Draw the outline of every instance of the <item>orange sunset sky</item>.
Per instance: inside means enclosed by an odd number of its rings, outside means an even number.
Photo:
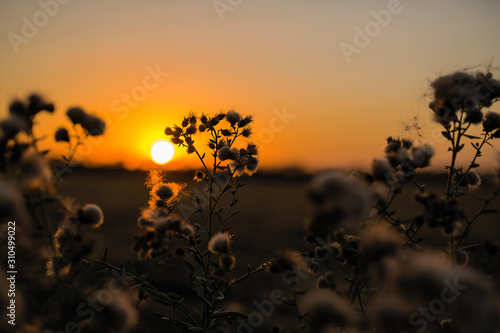
[[[417,115],[425,137],[441,152],[432,163],[440,170],[446,162],[446,146],[439,134],[439,126],[431,122],[431,112],[428,108],[429,82],[440,75],[478,65],[500,67],[500,1],[471,1],[391,0],[374,1],[328,0],[311,1],[215,0],[167,0],[123,1],[71,0],[11,1],[1,0],[0,5],[0,117],[6,117],[8,102],[34,91],[41,93],[56,104],[56,112],[39,118],[38,135],[48,135],[41,145],[63,154],[65,145],[54,143],[53,134],[57,127],[70,124],[63,114],[68,107],[77,105],[106,119],[109,130],[104,137],[93,140],[79,152],[86,163],[96,165],[121,163],[130,168],[152,167],[149,151],[153,141],[164,137],[164,128],[177,122],[189,111],[210,113],[231,109],[255,116],[254,141],[262,147],[261,164],[263,168],[300,167],[312,170],[328,167],[369,167],[371,159],[381,156],[386,136],[404,134],[404,122],[410,122]],[[177,150],[173,160],[161,168],[181,168],[194,165],[196,158],[183,150]],[[482,161],[490,172],[498,163],[498,149],[491,148]],[[369,31],[364,37],[358,31]]]

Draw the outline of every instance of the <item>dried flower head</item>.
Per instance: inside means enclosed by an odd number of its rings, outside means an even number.
[[[180,233],[186,223],[180,215],[176,214],[172,214],[165,216],[159,216],[157,219],[153,220],[153,227],[156,232],[161,235],[165,235],[170,236],[176,233]]]
[[[333,326],[334,327],[344,327],[352,325],[356,316],[355,311],[347,301],[340,297],[335,292],[328,290],[315,290],[305,295],[304,303],[306,311],[306,315],[305,322],[309,332],[321,332],[326,328]]]
[[[69,265],[65,265],[63,262],[62,257],[53,257],[46,262],[46,275],[51,278],[55,278],[57,276],[60,278],[65,276],[68,275],[71,266]]]
[[[392,186],[393,183],[395,178],[394,169],[386,160],[379,159],[375,159],[372,163],[372,174],[374,179],[378,181],[382,182],[390,186]]]
[[[82,127],[87,131],[88,135],[93,136],[99,136],[103,134],[104,134],[105,128],[106,126],[104,121],[100,118],[94,115],[87,115],[81,124]]]
[[[163,200],[167,200],[171,198],[174,194],[172,188],[169,186],[164,184],[159,186],[158,186],[156,190],[156,194],[159,198]]]
[[[477,170],[470,170],[467,174],[467,181],[469,188],[469,190],[476,190],[481,184],[481,179],[479,175],[476,171]]]
[[[57,252],[61,258],[63,265],[75,264],[79,262],[83,256],[89,254],[92,248],[92,243],[84,238],[81,234],[74,229],[69,227],[60,227],[54,236],[54,241]]]
[[[493,287],[487,277],[474,270],[463,267],[450,267],[448,258],[440,253],[417,253],[412,251],[403,253],[395,265],[391,266],[393,271],[390,275],[390,279],[393,291],[405,298],[426,305],[437,300],[446,300],[455,295],[453,302],[446,302],[446,307],[449,312],[461,315],[454,316],[455,324],[466,332],[491,332],[497,321],[496,294],[492,292]]]
[[[312,179],[310,187],[310,196],[316,207],[314,215],[308,224],[309,230],[316,234],[323,234],[332,230],[340,223],[347,220],[366,218],[371,208],[372,195],[369,190],[362,184],[350,178],[344,173],[337,171],[327,171],[319,174]]]
[[[55,134],[55,140],[58,142],[62,141],[65,142],[69,142],[70,140],[68,132],[66,128],[61,127],[61,128],[58,129]]]
[[[382,227],[377,227],[373,230],[367,230],[361,237],[361,253],[367,262],[378,261],[385,257],[394,255],[396,252],[404,243],[402,236],[393,229]]]
[[[299,252],[290,250],[285,250],[277,253],[274,261],[270,267],[271,272],[276,273],[292,272],[296,272],[300,269],[302,269],[303,259],[302,255]]]
[[[85,204],[79,211],[78,217],[81,224],[88,224],[95,228],[99,228],[103,224],[104,220],[102,209],[98,205],[94,204]]]
[[[226,119],[230,124],[233,128],[241,119],[241,115],[237,112],[233,110],[231,110],[226,113]]]
[[[247,155],[257,155],[258,153],[258,148],[256,144],[250,143],[247,146],[246,151]]]
[[[468,97],[470,101],[475,101],[469,97],[475,96],[476,86],[476,81],[473,75],[463,72],[457,72],[452,74],[439,77],[430,84],[434,91],[434,98],[429,107],[434,111],[436,120],[446,126],[449,122],[458,120],[456,113],[459,108],[463,108],[465,105],[472,106],[465,103]],[[473,105],[478,108],[480,105]]]
[[[0,140],[4,140],[7,141],[13,138],[20,132],[22,128],[22,124],[21,120],[17,117],[16,116],[12,116],[8,118],[1,121],[0,122]]]
[[[416,168],[423,168],[429,166],[430,162],[430,160],[434,154],[435,152],[433,147],[427,144],[423,144],[425,145],[418,146],[411,149],[411,156],[410,163]]]
[[[206,178],[206,176],[204,172],[202,171],[196,171],[194,176],[193,180],[197,182],[201,182],[205,180]]]
[[[248,125],[253,122],[253,117],[251,116],[244,116],[238,123],[238,127],[244,127]],[[247,137],[244,135],[243,135],[243,136]]]
[[[229,254],[224,254],[219,257],[219,267],[222,268],[227,271],[231,271],[234,268],[236,260],[234,256]]]
[[[185,236],[189,238],[190,237],[191,237],[195,234],[195,230],[193,226],[187,223],[185,223],[181,225],[179,232],[180,234]]]
[[[466,112],[465,122],[473,124],[478,124],[482,122],[483,120],[483,113],[478,109],[467,109]]]
[[[28,116],[28,112],[27,108],[23,102],[17,99],[16,98],[9,106],[9,114],[15,116],[20,117],[20,118]]]
[[[126,293],[112,293],[107,289],[100,289],[91,294],[88,298],[96,309],[100,309],[90,321],[83,321],[84,325],[83,332],[102,332],[125,333],[133,331],[131,330],[138,324],[139,315],[130,295]]]
[[[37,94],[31,94],[28,98],[28,108],[31,115],[35,115],[37,113],[41,111],[46,111],[51,113],[54,112],[54,105],[51,103],[46,102],[42,96]]]
[[[254,133],[252,133],[252,129],[249,127],[247,127],[243,129],[242,134],[243,137],[247,138],[252,137],[250,136]]]
[[[496,129],[500,128],[500,114],[499,114],[495,112],[488,112],[485,117],[483,124],[483,128],[485,132],[490,132]]]
[[[52,170],[49,165],[47,160],[43,156],[38,153],[32,151],[28,151],[23,154],[21,162],[21,170],[23,187],[30,191],[36,191],[42,188],[47,186],[52,180]]]
[[[228,232],[218,232],[217,234],[213,235],[208,244],[208,248],[212,253],[219,254],[228,254],[230,251],[230,237]]]
[[[372,323],[376,324],[377,331],[386,332],[413,332],[415,327],[411,325],[409,319],[415,310],[411,301],[397,295],[389,294],[390,295],[380,294],[379,297],[375,297],[374,301],[371,305],[369,311],[369,317]]]
[[[239,153],[239,151],[235,148],[231,148],[228,146],[224,146],[218,151],[218,155],[217,157],[222,161],[230,160],[234,161],[238,159]]]
[[[331,271],[327,271],[326,273],[318,278],[316,282],[316,287],[322,289],[328,289],[335,290],[336,286],[334,277],[335,277],[334,273]]]
[[[73,124],[82,124],[88,116],[88,115],[82,108],[78,107],[72,107],[68,109],[66,113],[69,118]]]
[[[166,182],[164,173],[159,170],[150,170],[148,173],[145,184],[150,190],[149,206],[151,209],[160,208],[165,208],[169,205],[179,200],[183,194],[183,190],[186,185],[181,183]],[[159,197],[160,193],[164,198]],[[172,191],[172,195],[170,195],[170,190]],[[158,195],[158,191],[160,192]]]

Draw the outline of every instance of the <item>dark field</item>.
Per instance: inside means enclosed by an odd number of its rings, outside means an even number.
[[[304,238],[305,234],[304,221],[312,207],[308,200],[307,191],[310,176],[299,174],[268,174],[262,173],[243,180],[247,185],[239,190],[236,208],[240,212],[231,219],[228,225],[230,231],[236,233],[232,247],[237,259],[235,276],[244,274],[247,263],[254,267],[273,258],[276,251],[287,248],[299,250],[304,247]],[[138,262],[131,248],[135,235],[141,231],[136,223],[141,207],[147,206],[148,191],[144,183],[146,174],[142,172],[130,172],[122,170],[103,170],[77,169],[59,184],[60,194],[74,197],[79,203],[96,203],[102,207],[105,217],[104,225],[95,232],[98,239],[98,250],[92,255],[98,258],[108,247],[108,262],[118,265],[132,256],[139,270],[149,271],[150,261]],[[266,271],[249,278],[246,282],[237,287],[228,295],[227,304],[228,308],[248,313],[256,309],[250,305],[255,300],[259,301],[269,299],[270,291],[276,288],[286,291],[287,287],[280,282],[280,277]],[[189,294],[188,270],[179,259],[173,259],[171,267],[159,268],[156,272],[157,283],[167,290],[176,290]],[[488,214],[478,219],[469,238],[464,245],[474,244],[476,240],[487,238],[498,239],[500,234],[499,214]],[[409,183],[394,204],[402,218],[408,217],[420,211],[422,206],[412,200],[417,188]],[[489,197],[494,188],[493,182],[483,178],[483,184],[479,190],[468,194],[469,199],[464,201],[468,206],[464,207],[468,217],[482,206],[482,202],[476,199]],[[287,329],[295,329],[296,325],[292,310],[282,306],[277,308],[267,325],[280,324]],[[425,174],[420,177],[420,182],[425,184],[429,190],[443,193],[446,175]],[[445,250],[447,243],[446,238],[438,229],[426,229],[421,233],[427,243]],[[167,173],[167,181],[183,182],[188,184],[187,191],[194,191],[193,186],[202,186],[192,181],[192,174]],[[154,332],[160,319],[141,320],[142,325],[146,325]],[[143,307],[141,313],[141,317],[150,317],[150,311]],[[499,198],[491,203],[491,208],[499,207]],[[191,223],[201,223],[199,216],[193,216]],[[315,283],[315,276],[304,282],[308,285]],[[146,326],[138,326],[137,332],[146,332]],[[267,331],[264,324],[258,331],[263,332]],[[358,226],[345,226],[354,229]],[[247,304],[245,309],[241,304]]]

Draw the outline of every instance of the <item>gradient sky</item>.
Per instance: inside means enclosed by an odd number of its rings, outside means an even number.
[[[18,1],[1,0],[0,5],[0,94],[0,116],[5,117],[7,104],[15,97],[22,97],[33,91],[41,93],[56,104],[56,114],[41,117],[37,133],[50,135],[41,145],[54,149],[52,135],[57,127],[69,124],[64,114],[67,107],[78,105],[105,118],[111,130],[101,139],[94,140],[80,152],[86,161],[96,164],[122,162],[130,168],[150,166],[149,148],[152,142],[163,137],[163,128],[177,122],[189,111],[212,113],[232,108],[255,117],[255,141],[262,146],[261,165],[268,168],[294,166],[316,169],[326,167],[367,167],[373,158],[381,156],[387,135],[403,135],[404,125],[418,115],[424,136],[441,151],[447,149],[436,132],[440,128],[431,122],[431,112],[428,107],[429,82],[438,76],[477,65],[499,67],[500,1],[461,1],[403,0],[384,25],[376,24],[372,12],[386,11],[393,1],[320,0],[316,1],[210,0],[157,0],[129,1],[66,0]],[[362,30],[373,28],[368,41],[347,59],[340,46],[343,42],[355,46],[356,28]],[[180,168],[194,163],[195,157],[178,150],[173,161],[164,168]],[[497,164],[497,150],[491,148],[484,160],[490,170]],[[149,91],[137,101],[126,102],[126,95],[140,92],[145,81]],[[9,32],[27,39],[15,46],[9,38]],[[440,153],[432,164],[443,167],[447,153]],[[157,81],[145,77],[152,71],[162,72]],[[294,115],[284,120],[275,120],[278,113]],[[51,15],[41,14],[43,4],[47,4]],[[37,31],[29,30],[29,24],[38,23]],[[57,152],[64,152],[64,145],[58,145]]]

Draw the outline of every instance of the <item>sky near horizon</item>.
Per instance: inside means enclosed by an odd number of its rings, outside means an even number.
[[[386,136],[404,134],[405,124],[418,117],[423,136],[440,151],[432,164],[441,171],[448,157],[439,126],[431,121],[432,113],[428,108],[429,83],[438,76],[479,65],[499,67],[500,2],[493,0],[468,1],[458,0],[307,1],[219,0],[193,1],[70,0],[9,1],[1,0],[0,5],[0,117],[6,117],[8,103],[14,98],[22,98],[35,90],[56,104],[56,113],[41,116],[35,133],[48,137],[40,144],[64,154],[65,145],[54,143],[53,134],[59,126],[70,125],[64,114],[69,106],[79,106],[104,118],[110,130],[101,138],[95,138],[80,151],[83,161],[95,165],[120,163],[130,168],[147,168],[152,166],[149,150],[155,140],[165,138],[164,128],[179,122],[190,111],[212,114],[218,111],[231,109],[254,116],[254,141],[262,147],[261,166],[267,168],[300,167],[312,170],[330,167],[367,168],[374,157],[382,156]],[[177,150],[173,160],[161,168],[178,168],[196,165],[194,154],[188,156],[183,149]],[[498,164],[498,149],[489,149],[482,161],[490,171]]]

